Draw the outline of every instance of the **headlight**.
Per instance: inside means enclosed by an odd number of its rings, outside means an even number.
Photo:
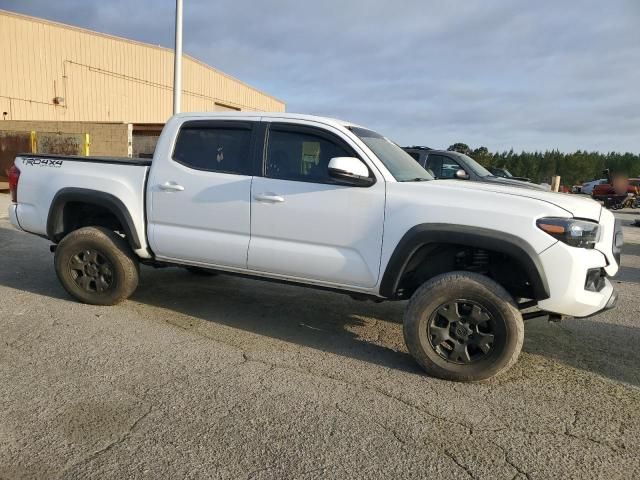
[[[571,246],[583,248],[592,249],[597,241],[599,228],[598,224],[590,221],[564,218],[542,218],[537,220],[536,225],[542,230],[553,237]]]

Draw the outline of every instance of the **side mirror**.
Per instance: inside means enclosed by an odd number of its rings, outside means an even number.
[[[375,183],[375,178],[370,177],[369,170],[365,164],[360,159],[353,157],[334,157],[329,161],[328,168],[329,176],[347,185],[360,186],[369,186]]]
[[[463,169],[458,169],[455,174],[455,177],[456,179],[467,180],[470,178],[469,174]]]

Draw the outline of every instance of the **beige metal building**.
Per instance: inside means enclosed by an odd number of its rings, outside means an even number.
[[[100,122],[164,123],[172,113],[173,50],[44,20],[0,10],[0,63],[2,70],[0,77],[0,115],[7,120],[42,120]],[[185,54],[183,58],[183,83],[182,106],[184,111],[242,110],[284,111],[285,106],[283,102],[213,68]]]
[[[18,152],[59,153],[130,156],[150,156],[162,126],[172,114],[173,82],[173,50],[6,11],[0,10],[0,177],[4,177]],[[257,111],[285,111],[285,103],[189,56],[183,55],[182,111],[250,110]]]

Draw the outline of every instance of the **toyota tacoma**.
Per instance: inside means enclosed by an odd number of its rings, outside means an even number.
[[[493,184],[450,180],[432,181],[432,176],[391,140],[373,131],[345,121],[294,114],[246,113],[192,113],[176,115],[165,126],[152,159],[108,158],[26,154],[17,157],[10,173],[11,203],[8,214],[16,228],[50,239],[58,280],[72,297],[88,304],[113,305],[132,295],[138,284],[140,264],[158,267],[172,265],[198,271],[225,272],[343,292],[361,300],[408,300],[403,321],[404,336],[409,352],[428,374],[453,381],[480,381],[502,373],[516,362],[523,343],[524,319],[539,315],[587,317],[614,306],[617,297],[609,278],[619,270],[622,233],[612,214],[593,200],[575,196]]]

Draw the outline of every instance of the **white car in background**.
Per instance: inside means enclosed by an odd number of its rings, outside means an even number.
[[[598,185],[602,184],[607,183],[607,179],[597,179],[599,180],[595,180],[588,182],[582,184],[581,193],[589,195],[591,195],[595,186]]]

